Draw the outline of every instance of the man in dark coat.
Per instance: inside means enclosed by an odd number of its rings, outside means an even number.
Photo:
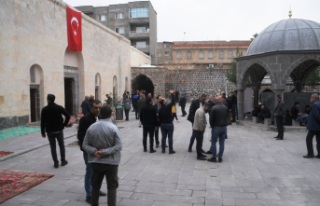
[[[197,99],[193,100],[190,106],[189,110],[189,114],[187,119],[192,123],[192,127],[191,128],[193,127],[194,119],[195,114],[197,109],[201,107],[202,107],[206,100],[207,96],[206,94],[202,94],[199,99]],[[192,148],[195,138],[194,132],[192,130],[192,134],[191,136],[189,145],[188,150],[190,152],[192,152]],[[204,151],[201,152],[205,153]]]
[[[236,122],[237,110],[237,97],[235,92],[230,93],[232,94],[231,98],[232,110],[232,122]]]
[[[306,142],[308,153],[308,154],[302,157],[306,158],[310,158],[314,157],[313,146],[313,142],[312,144],[313,138],[315,135],[316,137],[317,145],[316,149],[317,148],[318,155],[315,157],[320,158],[320,106],[319,95],[317,94],[312,94],[311,97],[311,101],[313,104],[310,113],[308,117],[307,124],[308,133],[306,137]]]
[[[156,98],[157,102],[153,106],[156,112],[157,116],[158,123],[159,121],[160,123],[159,116],[159,112],[162,106],[160,103],[161,99],[162,101],[162,96],[160,95],[159,94]],[[158,127],[156,127],[155,130],[155,134],[156,148],[158,148],[160,144],[159,139],[159,132],[160,128]]]
[[[283,140],[284,136],[283,119],[285,116],[285,111],[283,102],[281,102],[281,95],[277,95],[276,98],[278,102],[278,103],[275,109],[274,114],[275,119],[276,117],[276,122],[277,126],[278,134],[275,138],[277,139],[275,140]]]
[[[91,104],[90,112],[81,118],[79,123],[77,136],[79,143],[80,149],[83,153],[83,157],[86,167],[86,171],[84,180],[86,193],[86,202],[91,203],[91,193],[92,189],[91,182],[91,177],[93,172],[91,163],[88,163],[88,154],[83,150],[82,145],[87,131],[90,126],[99,120],[99,118],[100,110],[102,106],[100,101],[98,100],[93,100]],[[100,192],[101,197],[107,195],[105,194],[107,193]]]
[[[182,117],[186,116],[187,114],[185,110],[186,102],[186,98],[184,94],[181,94],[181,97],[179,101],[179,104],[181,108],[182,113]]]
[[[260,123],[264,124],[264,119],[266,118],[270,118],[271,116],[270,110],[267,108],[265,104],[263,104],[261,105],[261,109],[260,113],[257,114],[258,119],[258,123]]]
[[[145,96],[142,92],[140,95],[141,99],[139,101],[138,99],[137,106],[138,112],[140,115],[141,109],[142,107],[146,106],[146,101]],[[141,121],[139,121],[139,127],[141,127]]]
[[[87,96],[85,96],[85,100],[83,101],[81,105],[82,109],[82,114],[85,115],[90,112],[90,106],[89,97]]]
[[[68,162],[65,158],[65,153],[64,138],[63,131],[64,127],[68,125],[70,118],[70,116],[66,110],[61,106],[54,103],[56,97],[52,94],[48,94],[47,99],[48,105],[43,108],[41,112],[41,133],[43,138],[45,138],[47,133],[48,138],[50,145],[52,158],[54,162],[54,167],[57,168],[59,167],[59,162],[57,157],[56,148],[56,138],[57,140],[60,148],[61,162],[61,166],[65,166]],[[62,116],[62,114],[65,118],[64,122]]]

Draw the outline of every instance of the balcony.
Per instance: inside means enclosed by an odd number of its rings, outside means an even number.
[[[149,53],[150,52],[149,45],[141,46],[132,45],[132,46],[141,51],[145,53]]]
[[[149,17],[144,17],[142,18],[129,18],[129,23],[132,24],[140,25],[141,24],[148,24],[149,22]]]
[[[130,39],[138,39],[145,38],[149,38],[149,30],[144,30],[146,31],[138,31],[140,32],[134,31],[130,31],[129,36]]]

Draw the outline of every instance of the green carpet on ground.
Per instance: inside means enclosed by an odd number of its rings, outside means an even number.
[[[40,127],[36,127],[22,126],[18,126],[20,127],[16,127],[8,129],[0,130],[0,140],[7,139],[14,137],[23,135],[35,132],[40,131]]]

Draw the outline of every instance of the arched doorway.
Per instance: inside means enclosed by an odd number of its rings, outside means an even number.
[[[95,76],[95,98],[96,100],[100,100],[100,90],[101,92],[100,88],[101,82],[101,78],[99,73],[98,72]]]
[[[79,113],[80,105],[80,101],[85,97],[84,90],[84,63],[82,53],[80,52],[71,51],[66,49],[64,56],[64,98],[65,108],[68,112],[68,113],[72,115],[76,115]],[[79,83],[82,82],[82,84]]]
[[[117,100],[116,99],[118,96],[118,86],[117,77],[118,76],[114,75],[113,80],[113,100]]]
[[[146,90],[147,93],[151,93],[151,94],[153,98],[154,92],[154,85],[152,81],[145,75],[141,74],[136,77],[136,78],[132,80],[132,91],[141,90]]]
[[[31,66],[30,71],[30,120],[31,122],[35,122],[40,121],[40,109],[44,106],[44,102],[43,87],[43,71],[40,65],[35,64]]]

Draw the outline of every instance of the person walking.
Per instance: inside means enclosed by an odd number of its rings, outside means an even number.
[[[64,138],[63,131],[64,127],[68,125],[70,118],[70,116],[66,110],[61,106],[54,103],[55,101],[55,96],[52,94],[48,94],[47,97],[47,101],[48,105],[43,108],[41,112],[41,133],[43,138],[46,138],[46,132],[47,134],[50,145],[51,151],[51,155],[54,162],[54,168],[58,168],[59,166],[59,162],[57,157],[56,148],[56,140],[57,140],[60,148],[61,166],[64,166],[68,164],[68,162],[65,157],[65,153]],[[62,116],[62,114],[65,118],[64,122]]]
[[[138,113],[140,116],[141,108],[147,105],[146,102],[145,95],[142,93],[140,93],[140,98],[142,99],[138,100],[137,105]],[[141,127],[141,120],[139,120],[139,127]]]
[[[91,203],[91,194],[92,188],[91,184],[92,168],[92,164],[88,162],[88,155],[87,153],[82,147],[83,142],[87,131],[90,126],[99,120],[100,110],[102,106],[100,101],[98,100],[94,100],[91,105],[90,113],[87,114],[81,118],[79,123],[77,136],[80,149],[83,153],[83,156],[84,162],[86,166],[86,170],[85,174],[84,183],[86,194],[86,202]],[[106,196],[106,193],[100,191],[100,196]]]
[[[320,106],[319,95],[317,94],[312,94],[310,99],[313,104],[309,115],[308,117],[307,124],[308,133],[306,137],[306,142],[308,153],[308,154],[302,157],[307,158],[313,158],[314,156],[313,147],[313,137],[316,136],[316,140],[317,144],[316,149],[317,147],[317,156],[315,156],[315,157],[320,158]]]
[[[118,166],[120,162],[121,156],[122,145],[120,133],[118,127],[114,125],[111,119],[112,109],[108,106],[103,106],[100,111],[100,120],[90,126],[83,141],[82,148],[87,152],[88,156],[88,162],[92,164],[93,173],[92,176],[92,185],[91,206],[99,206],[99,199],[100,191],[103,179],[106,177],[107,187],[107,202],[108,206],[116,206],[116,191],[119,185],[118,178]]]
[[[159,118],[161,126],[162,139],[161,141],[162,153],[165,153],[166,143],[166,139],[168,135],[169,145],[169,154],[174,154],[175,152],[173,149],[173,138],[174,126],[172,122],[172,107],[174,104],[175,103],[174,92],[173,90],[170,90],[171,97],[172,99],[170,104],[165,104],[167,103],[165,98],[162,98],[160,102],[161,106],[161,108],[159,111]]]
[[[179,105],[181,108],[182,113],[182,117],[186,116],[187,114],[185,110],[186,102],[186,98],[184,94],[181,94],[181,99],[180,97]]]
[[[153,106],[152,107],[153,101],[151,97],[147,97],[146,99],[146,103],[147,105],[141,108],[140,117],[143,127],[143,142],[144,152],[147,152],[147,137],[149,132],[149,137],[150,153],[155,153],[156,151],[153,146],[154,146],[154,135],[155,127],[159,126],[158,125],[158,120],[157,113]]]
[[[131,108],[130,100],[128,95],[123,95],[123,101],[124,109],[125,113],[126,121],[129,121],[129,112]]]
[[[237,97],[235,92],[232,92],[231,95],[231,100],[232,108],[231,106],[232,116],[232,122],[236,122],[237,110]]]
[[[197,157],[198,160],[206,160],[206,156],[202,154],[202,145],[205,128],[207,123],[205,114],[209,111],[210,107],[210,103],[206,103],[200,108],[196,110],[193,127],[193,131],[197,141],[196,145]]]
[[[175,117],[176,119],[176,121],[179,122],[177,116],[176,102],[172,107],[172,120],[173,122]]]
[[[278,94],[276,97],[278,103],[275,109],[274,114],[275,119],[276,117],[276,122],[278,133],[279,134],[275,137],[273,137],[277,139],[275,140],[283,140],[284,138],[283,118],[285,115],[284,105],[281,101],[281,95]]]
[[[193,126],[194,118],[196,111],[198,108],[202,107],[206,100],[206,94],[202,94],[199,99],[193,100],[190,106],[189,110],[189,114],[187,119],[192,123],[192,127]],[[190,152],[192,152],[192,148],[195,138],[195,136],[192,130],[192,134],[191,136],[189,145],[188,150]],[[205,153],[204,151],[201,152]]]
[[[82,114],[85,115],[90,112],[90,106],[89,97],[87,96],[85,96],[85,100],[82,102],[81,106],[82,110]]]
[[[218,156],[218,161],[221,162],[223,161],[222,157],[224,152],[224,146],[225,140],[227,133],[227,127],[228,123],[227,120],[229,112],[228,111],[228,107],[227,107],[221,103],[221,97],[216,97],[215,100],[215,104],[212,108],[210,112],[211,113],[210,118],[210,124],[212,128],[211,131],[211,148],[212,158],[208,159],[209,162],[217,162],[217,158]],[[219,138],[219,154],[217,155],[216,143]]]
[[[162,99],[161,95],[159,95],[156,97],[157,103],[153,106],[156,111],[157,116],[157,120],[159,124],[160,123],[159,116],[159,111],[161,108],[161,106],[160,102]],[[155,134],[156,148],[158,148],[160,144],[159,139],[159,127],[155,127]]]

